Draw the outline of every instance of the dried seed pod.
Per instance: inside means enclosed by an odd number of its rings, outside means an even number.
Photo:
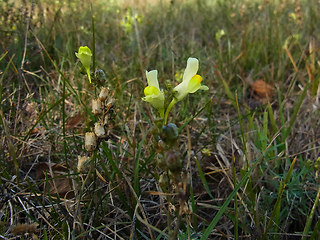
[[[87,132],[85,135],[85,147],[88,152],[91,152],[96,149],[97,145],[97,138],[95,134],[96,133],[91,132]]]
[[[108,96],[109,91],[108,88],[106,88],[102,87],[100,92],[99,97],[100,101],[102,101],[102,102],[106,100]]]
[[[103,121],[103,125],[106,126],[108,125],[109,119],[109,115],[106,114],[104,117]]]
[[[84,164],[87,160],[87,157],[85,156],[78,156],[78,160],[77,169],[78,172],[81,172],[82,169]]]
[[[103,123],[99,122],[98,122],[94,124],[96,125],[95,126],[94,131],[96,135],[98,138],[102,138],[105,137],[106,134]]]
[[[166,173],[162,173],[159,178],[159,184],[160,186],[163,191],[167,191],[167,190],[169,186],[169,179],[167,174]]]
[[[113,105],[115,101],[113,98],[110,98],[107,103],[106,106],[107,109],[110,109]]]
[[[181,171],[182,167],[182,163],[180,153],[174,150],[171,150],[167,152],[166,151],[165,156],[167,167],[168,169],[173,172],[177,172]]]
[[[102,113],[103,109],[103,104],[100,99],[94,99],[96,100],[92,100],[92,111],[94,115],[100,115]]]

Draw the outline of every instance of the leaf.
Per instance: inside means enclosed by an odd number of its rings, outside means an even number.
[[[259,101],[261,104],[265,104],[269,99],[269,101],[273,98],[274,94],[274,90],[275,88],[271,85],[267,83],[262,79],[258,79],[258,80],[250,84],[250,94],[254,99]]]
[[[70,184],[70,179],[67,167],[62,164],[55,164],[46,162],[42,162],[36,165],[36,179],[39,180],[44,183],[43,186],[43,192],[46,194],[53,195],[57,194],[61,197],[66,198],[72,198],[74,194],[72,188]]]
[[[39,224],[35,222],[31,224],[26,224],[18,223],[16,226],[12,227],[12,233],[15,235],[19,235],[27,233],[35,233],[37,230],[37,226],[38,228]]]
[[[83,113],[78,113],[74,115],[75,116],[69,117],[66,121],[66,129],[73,129],[79,127],[84,120],[84,118],[82,114]]]

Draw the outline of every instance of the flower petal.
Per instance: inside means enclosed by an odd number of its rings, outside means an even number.
[[[200,90],[202,78],[200,75],[194,75],[189,82],[188,85],[187,89],[188,93],[193,93],[197,91],[199,88]]]
[[[90,69],[91,62],[91,58],[92,54],[90,49],[86,46],[85,47],[81,46],[78,51],[79,52],[74,54],[78,57],[84,67],[86,69]]]
[[[187,66],[184,72],[183,78],[183,82],[185,81],[189,82],[194,75],[196,75],[199,68],[199,63],[198,59],[194,58],[189,58],[187,61]]]
[[[153,86],[159,90],[160,90],[159,85],[158,79],[157,78],[157,74],[158,74],[157,70],[154,70],[150,71],[146,71],[146,75],[148,84],[148,86]]]
[[[153,95],[157,95],[161,93],[160,90],[153,86],[147,86],[144,90],[145,97],[146,96]]]
[[[201,85],[200,90],[209,90],[209,88],[205,85]]]
[[[153,94],[147,95],[141,99],[144,101],[151,103],[152,106],[159,110],[160,109],[164,109],[164,93],[160,91],[159,92],[158,94]],[[152,91],[152,89],[151,89],[147,90],[147,93],[150,90]],[[151,88],[154,87],[152,88],[157,89],[155,87],[151,86]]]

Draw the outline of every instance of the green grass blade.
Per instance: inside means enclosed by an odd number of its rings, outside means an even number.
[[[313,232],[310,238],[310,240],[319,240],[320,234],[320,217],[315,225]]]
[[[202,112],[209,104],[212,100],[212,98],[210,98],[202,108],[197,112],[196,113],[196,114],[187,120],[183,125],[179,127],[179,131],[180,133],[182,129],[187,125]]]
[[[273,222],[275,217],[280,214],[281,202],[282,196],[286,186],[290,178],[293,171],[293,168],[297,158],[294,158],[294,159],[291,164],[287,174],[283,182],[280,183],[279,191],[276,203],[275,202],[274,208],[272,212],[268,223],[265,230],[264,234],[263,239],[266,239],[268,232]]]
[[[136,155],[134,169],[134,182],[133,186],[135,191],[138,197],[139,195],[140,197],[140,187],[139,183],[140,177],[139,179],[140,163],[140,158],[142,147],[148,133],[147,133],[140,142],[138,148]]]
[[[243,117],[241,113],[239,104],[238,99],[237,92],[235,92],[235,98],[234,96],[235,102],[235,107],[238,114],[238,117],[240,126],[241,136],[241,140],[243,147],[244,150],[242,151],[244,152],[246,156],[245,155],[246,163],[246,167],[247,169],[249,165],[247,153],[247,144],[246,146],[247,141],[247,137],[245,133],[242,119]]]
[[[316,211],[316,208],[318,204],[319,200],[320,188],[319,188],[317,193],[316,198],[313,205],[312,209],[308,217],[304,228],[303,235],[302,239],[300,240],[304,240],[308,238],[307,237],[312,221],[314,215]]]
[[[205,178],[205,176],[202,170],[199,162],[197,158],[195,158],[196,163],[200,177],[201,180],[205,189],[210,197],[213,199],[214,199],[213,195],[212,195],[209,187],[207,182]]]
[[[26,140],[32,131],[39,122],[42,121],[46,114],[48,114],[53,108],[57,106],[69,96],[71,95],[71,93],[67,95],[66,96],[61,98],[49,107],[48,110],[45,111],[40,114],[38,118],[29,130],[25,136],[23,140],[23,141],[27,141]]]
[[[285,132],[284,139],[285,139],[289,136],[291,129],[293,126],[297,118],[298,113],[303,102],[307,94],[308,89],[310,88],[311,84],[309,83],[304,89],[302,93],[299,97],[298,100],[295,105],[292,112],[290,120],[289,125],[285,130]]]
[[[230,89],[228,84],[224,78],[222,76],[220,72],[218,72],[219,78],[220,79],[222,83],[226,94],[229,99],[229,101],[230,99],[232,103],[235,108],[237,108],[236,105],[235,99],[233,94]]]
[[[268,102],[268,106],[267,104],[268,110],[268,112],[271,126],[274,133],[277,132],[277,128],[278,130],[277,126],[273,110],[271,105],[269,101]]]
[[[204,232],[200,240],[207,240],[210,234],[218,222],[219,220],[228,208],[228,206],[230,203],[234,198],[241,186],[247,181],[250,176],[251,173],[255,168],[261,160],[262,159],[258,159],[254,164],[247,172],[241,180],[235,187],[234,189],[228,197],[216,215],[207,228]]]
[[[8,51],[7,51],[0,56],[0,61],[2,61],[2,60],[8,53]]]

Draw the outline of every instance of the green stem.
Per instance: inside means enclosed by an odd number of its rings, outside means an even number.
[[[87,71],[88,79],[89,77],[89,82],[91,83],[90,69],[85,70]]]
[[[160,118],[164,118],[165,115],[164,108],[160,109],[159,108]]]
[[[164,120],[164,125],[168,124],[167,123],[167,121],[168,115],[171,109],[174,105],[175,103],[176,105],[177,101],[174,97],[173,99],[169,105],[165,113]]]

